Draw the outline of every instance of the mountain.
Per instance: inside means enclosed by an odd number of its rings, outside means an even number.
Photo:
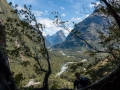
[[[79,31],[80,32],[78,36],[81,38],[85,39],[87,42],[96,47],[98,46],[97,42],[101,41],[99,40],[99,36],[98,31],[101,31],[107,33],[107,30],[104,28],[109,25],[107,24],[106,20],[108,20],[108,18],[105,18],[101,15],[95,14],[91,14],[90,16],[85,19],[81,22],[80,22],[77,24],[76,24],[74,28],[71,32],[67,37],[65,41],[63,43],[59,44],[53,46],[53,48],[63,48],[61,49],[69,48],[67,49],[72,48],[80,48],[81,50],[85,48],[88,49],[90,49],[86,43],[82,40],[77,37],[76,38],[76,34],[77,34],[79,33],[75,33]]]
[[[49,42],[53,45],[62,43],[65,39],[66,37],[63,31],[61,30],[57,32],[51,36],[48,35],[45,37],[48,41],[49,39]]]
[[[6,19],[9,17],[19,18],[18,17],[17,15],[12,13],[11,10],[14,10],[11,8],[12,7],[8,5],[7,0],[0,0],[0,20],[1,18],[3,22],[6,22]]]
[[[16,26],[17,21],[19,21],[20,20],[18,16],[18,15],[13,12],[10,11],[14,9],[8,5],[7,0],[0,0],[0,21],[2,21],[2,22],[5,26],[5,30],[6,34],[5,32],[6,38],[5,36],[6,41],[5,39],[6,48],[6,52],[9,59],[10,69],[14,72],[15,72],[14,74],[15,76],[20,73],[21,73],[21,69],[24,72],[29,71],[32,73],[30,74],[31,73],[27,74],[29,75],[27,78],[25,73],[22,73],[24,78],[25,76],[27,80],[31,79],[28,77],[30,76],[31,77],[33,74],[36,75],[35,71],[34,71],[32,66],[31,66],[27,69],[24,68],[24,65],[22,66],[21,67],[22,63],[23,63],[27,61],[27,62],[32,61],[32,65],[36,64],[35,63],[34,59],[32,58],[34,57],[36,53],[39,54],[38,58],[41,54],[42,53],[37,51],[40,50],[40,45],[43,45],[43,42],[39,42],[41,41],[40,38],[38,42],[38,38],[39,34],[36,32],[34,32],[32,28],[30,29],[31,28],[24,29],[24,34],[22,30],[23,27],[18,23]],[[2,30],[0,26],[0,31]],[[1,42],[1,38],[0,36],[0,40]],[[23,82],[21,81],[20,81],[21,83]],[[7,21],[7,25],[6,23]],[[9,23],[10,21],[10,25]],[[1,45],[0,47],[1,49]],[[32,56],[33,54],[33,57]]]

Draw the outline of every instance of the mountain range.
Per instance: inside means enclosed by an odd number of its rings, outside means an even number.
[[[90,44],[96,47],[100,46],[99,45],[98,42],[100,41],[99,36],[98,30],[99,31],[103,31],[101,32],[107,33],[108,31],[106,28],[106,26],[108,26],[107,20],[109,19],[105,17],[104,17],[101,15],[95,14],[91,14],[91,15],[87,17],[87,18],[75,25],[75,26],[68,36],[67,37],[63,43],[59,44],[53,46],[53,48],[60,48],[64,49],[68,48],[66,49],[75,48],[79,48],[81,50],[85,48],[87,49],[91,49],[90,48],[82,39],[83,39],[85,40]],[[81,39],[79,38],[83,38]]]
[[[62,43],[66,38],[66,37],[63,31],[61,30],[60,30],[58,31],[54,34],[50,36],[51,35],[48,35],[45,37],[47,41],[48,40],[48,42],[45,43],[47,44],[49,42],[51,44],[47,45],[48,47],[49,45],[52,46],[53,45]]]

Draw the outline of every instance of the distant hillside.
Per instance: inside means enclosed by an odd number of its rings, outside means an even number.
[[[78,31],[76,30],[80,31],[80,35],[79,36],[83,38],[88,42],[93,45],[95,46],[99,45],[96,43],[99,42],[99,34],[96,32],[99,31],[107,32],[105,28],[105,25],[107,25],[106,19],[108,18],[103,18],[102,16],[93,14],[91,15],[85,19],[81,22],[76,25],[76,27],[74,27],[73,31],[69,34],[64,42],[60,44],[54,45],[53,48],[64,48],[62,49],[69,48],[78,48],[78,47],[82,50],[83,48],[87,48],[87,49],[89,48],[83,41],[78,38],[74,37],[74,36],[73,32]]]
[[[61,30],[57,32],[51,36],[47,35],[46,38],[48,41],[49,39],[49,42],[53,45],[62,43],[65,39],[66,37],[63,31]]]

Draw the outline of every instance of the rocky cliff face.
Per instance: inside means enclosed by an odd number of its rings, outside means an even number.
[[[57,32],[51,36],[47,35],[45,38],[53,45],[62,43],[65,39],[66,37],[63,31],[61,30]]]

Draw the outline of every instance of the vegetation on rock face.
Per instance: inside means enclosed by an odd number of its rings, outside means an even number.
[[[6,49],[8,57],[11,60],[9,61],[15,63],[17,60],[18,64],[18,67],[15,68],[18,68],[19,66],[19,64],[24,65],[26,67],[27,63],[29,65],[30,60],[34,60],[34,71],[37,71],[37,74],[40,74],[41,72],[45,72],[45,77],[43,81],[43,88],[48,88],[48,78],[51,72],[51,68],[49,60],[49,55],[47,50],[45,46],[44,37],[42,35],[42,31],[44,28],[43,24],[37,23],[35,16],[31,13],[31,6],[27,7],[28,6],[24,5],[24,9],[19,10],[17,9],[18,5],[13,6],[12,7],[9,12],[10,12],[11,15],[16,16],[14,17],[10,16],[12,17],[7,16],[5,12],[3,13],[8,17],[3,18],[5,22],[4,25],[6,33],[6,45],[7,45]],[[19,78],[21,77],[22,79],[22,73],[21,75],[20,72],[16,75],[15,76],[16,80],[18,81],[17,77]],[[8,7],[7,3],[5,0],[1,5],[5,2],[7,7]],[[34,26],[30,23],[35,23],[35,25]],[[3,6],[3,11],[5,11],[4,7]],[[8,3],[11,5],[12,5],[12,3]],[[44,65],[42,64],[43,62],[44,61]],[[46,64],[45,61],[43,60],[46,60]],[[14,9],[14,10],[12,9],[13,7]],[[21,87],[20,85],[19,89]],[[34,42],[34,46],[33,44]],[[19,81],[18,83],[20,83]]]

